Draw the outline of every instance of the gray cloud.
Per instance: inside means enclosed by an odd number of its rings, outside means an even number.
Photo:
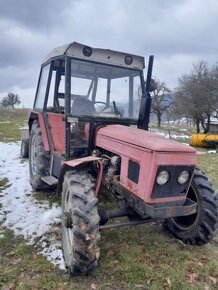
[[[155,54],[154,74],[171,86],[176,86],[177,79],[181,74],[189,71],[193,62],[203,59],[207,60],[210,64],[217,62],[218,43],[217,32],[218,4],[217,0],[210,0],[206,2],[202,0],[181,0],[177,1],[171,0],[144,1],[118,0],[103,1],[99,0],[70,0],[66,1],[54,0],[6,0],[0,0],[0,95],[17,87],[22,91],[28,88],[34,90],[41,62],[45,55],[53,48],[75,40],[96,47],[109,48],[147,56],[151,54]]]
[[[15,25],[18,25],[30,29],[43,31],[45,32],[50,30],[57,26],[59,21],[63,21],[65,12],[66,6],[64,8],[64,1],[56,0],[18,0],[20,1],[12,0],[6,0],[8,1],[1,0],[0,5],[0,18],[8,21]]]

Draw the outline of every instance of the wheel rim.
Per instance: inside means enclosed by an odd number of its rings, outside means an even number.
[[[36,173],[36,162],[37,158],[36,153],[37,155],[36,146],[36,137],[34,134],[31,141],[31,147],[30,162],[31,169],[32,175],[35,175]]]
[[[194,227],[197,222],[199,214],[199,210],[198,205],[199,204],[198,200],[198,196],[196,191],[193,186],[190,186],[189,191],[187,195],[187,199],[188,198],[197,203],[197,206],[196,213],[193,214],[188,216],[178,217],[172,219],[172,221],[180,230],[187,231]]]
[[[63,232],[65,236],[65,240],[68,253],[71,253],[74,245],[73,227],[72,212],[72,195],[70,191],[71,190],[67,190],[65,194],[63,208]],[[70,227],[69,216],[71,217],[71,225]]]

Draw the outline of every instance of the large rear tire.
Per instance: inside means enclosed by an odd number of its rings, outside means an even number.
[[[62,194],[62,240],[64,257],[68,271],[72,275],[87,275],[95,269],[100,255],[99,243],[100,239],[99,226],[99,217],[97,204],[98,200],[95,196],[95,184],[92,176],[84,171],[76,172],[72,171],[68,171],[65,175]]]
[[[43,144],[40,126],[37,120],[35,120],[32,125],[30,136],[29,145],[29,166],[30,178],[30,182],[34,190],[47,190],[51,187],[41,179],[41,177],[50,175],[49,174],[50,166],[50,154],[44,150],[44,146]]]
[[[181,240],[185,243],[200,245],[206,244],[214,237],[217,232],[218,224],[218,194],[214,190],[211,184],[205,174],[198,169],[196,169],[194,175],[187,197],[198,203],[197,204],[197,213],[187,216],[167,219],[165,224],[168,230],[177,238]]]

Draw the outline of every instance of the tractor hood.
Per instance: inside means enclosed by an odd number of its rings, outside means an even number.
[[[152,151],[165,152],[178,152],[193,153],[197,152],[189,146],[179,143],[179,142],[168,139],[160,134],[136,128],[119,125],[109,125],[99,129],[97,133],[96,142],[97,147],[100,142],[102,147],[102,142],[104,139],[106,143],[108,139],[112,139],[122,143],[127,143],[147,149]]]

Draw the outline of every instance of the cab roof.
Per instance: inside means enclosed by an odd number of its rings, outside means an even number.
[[[96,48],[90,47],[86,45],[75,42],[73,42],[56,48],[51,51],[46,57],[43,62],[43,64],[55,58],[60,58],[66,56],[72,57],[77,59],[86,60],[97,62],[129,68],[143,70],[144,68],[144,57],[131,54],[123,52],[113,51],[114,50]]]

